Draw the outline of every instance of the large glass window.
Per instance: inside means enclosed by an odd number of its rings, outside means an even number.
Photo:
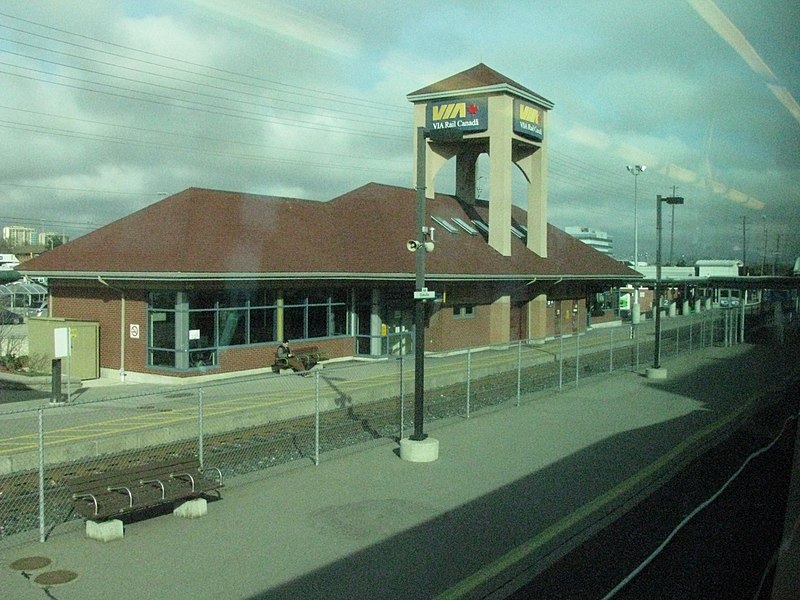
[[[276,311],[273,305],[268,307],[257,307],[249,309],[249,320],[250,344],[257,344],[275,341],[277,337],[277,328]]]
[[[188,352],[188,368],[206,367],[217,364],[218,348],[276,343],[278,328],[278,296],[275,291],[252,289],[226,289],[222,290],[195,290],[184,293],[172,292],[151,292],[148,307],[150,339],[149,349],[150,365],[171,368],[186,368]],[[347,334],[347,291],[304,291],[292,290],[284,295],[283,327],[284,337],[292,339],[319,338]],[[182,361],[176,361],[176,356],[182,357]]]
[[[176,333],[176,302],[177,294],[173,292],[154,292],[150,294],[148,311],[149,353],[149,361],[152,366],[175,368]]]
[[[261,290],[228,289],[216,291],[194,291],[188,294],[189,306],[189,314],[190,348],[225,347],[265,343],[277,341],[276,330],[276,316],[277,304],[275,292]]]
[[[230,309],[219,310],[218,314],[219,318],[219,336],[218,345],[223,346],[244,345],[248,343],[247,328],[247,316],[248,312],[246,308]]]
[[[325,290],[303,291],[294,290],[285,292],[284,299],[284,338],[293,339],[319,338],[347,334],[347,290],[338,290],[333,292]]]

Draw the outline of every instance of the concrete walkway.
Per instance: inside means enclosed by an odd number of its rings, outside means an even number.
[[[723,435],[761,404],[773,400],[783,379],[800,377],[796,348],[739,345],[729,348],[705,348],[665,362],[670,378],[657,382],[628,371],[601,376],[559,393],[552,391],[525,399],[518,408],[508,404],[496,410],[434,424],[427,432],[440,441],[440,458],[434,463],[409,463],[398,459],[396,444],[384,441],[328,455],[319,466],[283,467],[232,480],[221,501],[209,503],[207,516],[192,521],[166,515],[126,525],[124,539],[106,544],[85,538],[78,522],[54,530],[47,541],[8,545],[0,550],[0,589],[4,598],[62,600],[100,598],[128,599],[341,598],[446,598],[479,597],[500,578],[531,566],[540,570],[612,518],[676,468]]]

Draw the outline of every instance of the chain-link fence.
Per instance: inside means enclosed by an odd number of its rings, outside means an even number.
[[[412,431],[414,412],[414,360],[407,356],[372,362],[330,363],[303,376],[266,374],[198,385],[164,386],[157,392],[83,400],[79,389],[68,403],[0,412],[0,544],[37,537],[43,541],[54,527],[77,519],[65,481],[70,478],[131,465],[185,457],[198,457],[201,466],[220,468],[226,479],[295,461],[317,464],[326,452],[375,439],[401,439]],[[425,356],[424,420],[428,421],[453,417],[469,417],[472,412],[505,403],[519,404],[522,398],[540,391],[579,385],[588,376],[624,369],[635,370],[650,363],[656,345],[652,322],[594,329],[584,334],[563,336],[539,344],[528,340]],[[662,358],[715,344],[726,345],[737,342],[740,322],[727,311],[713,311],[663,321],[661,341]],[[118,395],[125,386],[115,386],[112,391]]]

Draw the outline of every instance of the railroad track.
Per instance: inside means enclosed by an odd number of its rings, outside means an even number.
[[[204,463],[221,469],[226,478],[300,460],[314,460],[316,447],[316,422],[313,414],[205,436],[203,448]],[[400,421],[410,425],[413,420],[413,400],[407,392],[405,398],[396,397],[363,404],[348,404],[346,395],[341,398],[340,407],[320,414],[319,429],[319,452],[325,452],[380,438],[400,440]],[[192,439],[47,467],[45,471],[45,521],[50,524],[62,523],[77,517],[72,513],[71,502],[64,480],[114,468],[198,455],[197,439]],[[555,388],[559,383],[559,362],[552,361],[522,368],[519,377],[516,371],[500,372],[474,379],[469,383],[470,410],[475,411],[503,403],[518,396]],[[39,471],[28,471],[0,477],[0,538],[37,528],[39,515]],[[466,415],[467,382],[458,382],[426,391],[425,417],[427,421]],[[582,376],[607,371],[607,350],[599,347],[593,351],[587,347],[578,364],[574,359],[564,358],[562,369],[580,369]],[[622,361],[614,368],[624,368]]]

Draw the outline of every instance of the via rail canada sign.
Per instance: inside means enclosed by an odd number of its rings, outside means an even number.
[[[427,128],[432,130],[453,129],[459,129],[467,133],[486,131],[488,127],[488,103],[486,98],[478,98],[476,99],[467,99],[432,102],[427,104]]]
[[[543,111],[534,105],[515,99],[514,102],[514,133],[527,138],[538,141],[542,141],[544,132],[543,127]]]

